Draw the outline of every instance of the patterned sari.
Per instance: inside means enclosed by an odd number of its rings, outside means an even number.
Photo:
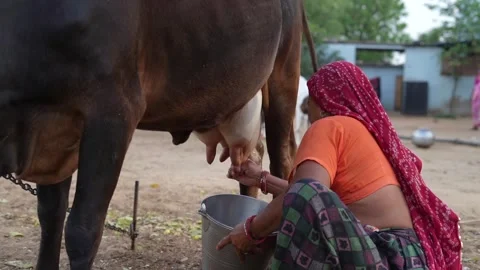
[[[274,257],[271,266],[272,270],[302,269],[321,270],[328,269],[377,270],[400,269],[419,270],[428,269],[425,256],[416,233],[411,229],[385,229],[379,230],[373,226],[363,225],[359,221],[335,193],[315,180],[309,179],[302,179],[294,184],[285,196],[283,207],[282,224],[278,235]]]

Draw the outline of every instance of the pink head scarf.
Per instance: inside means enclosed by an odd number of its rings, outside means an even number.
[[[338,61],[322,67],[308,82],[310,97],[327,113],[352,117],[363,123],[374,137],[392,166],[398,178],[403,193],[407,202],[416,232],[426,256],[428,266],[432,270],[461,269],[461,253],[462,245],[459,233],[459,217],[428,188],[421,176],[422,163],[416,155],[403,145],[393,127],[369,80],[359,67],[346,61]]]

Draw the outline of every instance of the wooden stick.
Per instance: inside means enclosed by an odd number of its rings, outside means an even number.
[[[139,181],[135,181],[134,197],[133,216],[133,220],[131,226],[131,232],[130,230],[131,236],[131,250],[135,250],[135,241],[138,235],[137,228],[137,215],[138,201],[139,185]]]

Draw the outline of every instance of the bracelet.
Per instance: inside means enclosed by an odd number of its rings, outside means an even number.
[[[266,171],[262,171],[260,178],[260,188],[263,194],[267,195],[268,194],[267,187],[267,178],[269,174],[270,173]]]
[[[244,230],[246,235],[249,240],[253,242],[257,245],[263,243],[266,239],[266,237],[259,239],[255,239],[252,234],[251,231],[251,224],[256,215],[253,215],[246,220],[244,224]]]

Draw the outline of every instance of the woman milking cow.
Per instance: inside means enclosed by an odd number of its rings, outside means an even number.
[[[461,269],[461,247],[458,216],[427,187],[421,176],[422,163],[418,157],[402,144],[367,77],[358,67],[350,63],[342,61],[329,64],[320,69],[308,82],[309,94],[308,115],[312,124],[303,137],[296,156],[293,169],[287,181],[273,176],[251,161],[243,163],[240,170],[229,169],[228,176],[244,185],[259,187],[264,194],[274,194],[274,199],[263,212],[236,226],[231,233],[218,243],[218,250],[232,243],[243,260],[249,253],[260,252],[259,244],[271,233],[278,231],[272,269]]]

